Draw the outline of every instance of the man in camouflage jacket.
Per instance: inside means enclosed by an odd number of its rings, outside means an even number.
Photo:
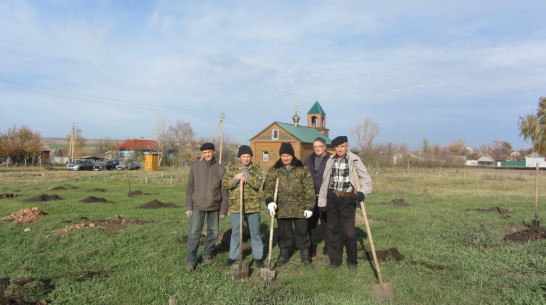
[[[304,167],[303,163],[295,157],[293,148],[290,143],[282,143],[281,147],[279,151],[280,158],[268,172],[264,185],[264,193],[271,216],[276,215],[278,220],[278,243],[280,250],[280,256],[275,266],[281,266],[287,263],[289,259],[293,242],[292,236],[295,235],[295,240],[296,248],[300,250],[301,259],[303,264],[309,266],[311,265],[310,249],[311,243],[310,238],[307,232],[308,224],[307,218],[311,218],[315,200],[315,196],[313,185],[313,181],[308,169]],[[277,202],[273,201],[275,186],[277,177],[279,180]]]
[[[251,161],[253,153],[250,147],[245,144],[239,147],[238,155],[240,162],[229,166],[222,180],[222,186],[229,192],[229,196],[228,200],[232,232],[231,236],[229,258],[225,265],[227,266],[231,265],[239,258],[240,246],[239,242],[240,238],[240,191],[241,183],[243,186],[243,218],[249,228],[251,239],[252,255],[255,262],[258,267],[264,267],[262,259],[263,255],[263,244],[260,232],[260,221],[261,217],[260,198],[259,190],[263,182],[262,169]]]

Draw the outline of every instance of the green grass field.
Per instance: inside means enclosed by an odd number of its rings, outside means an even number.
[[[0,199],[0,218],[25,208],[37,207],[46,213],[38,222],[23,224],[6,221],[0,222],[0,272],[1,304],[23,297],[30,302],[46,300],[48,304],[168,304],[170,296],[175,295],[177,304],[380,304],[371,288],[377,281],[372,264],[366,260],[362,246],[370,248],[364,227],[359,227],[359,265],[357,271],[348,270],[346,265],[334,270],[324,269],[329,260],[322,253],[323,241],[319,245],[319,255],[313,259],[314,269],[302,267],[297,251],[289,263],[277,270],[277,279],[265,283],[260,277],[260,270],[251,264],[250,280],[242,284],[232,280],[230,268],[223,265],[228,258],[227,250],[219,250],[211,267],[199,264],[193,273],[185,274],[186,245],[184,239],[188,232],[189,223],[185,215],[184,201],[187,169],[163,168],[157,172],[129,171],[131,191],[139,190],[145,194],[132,197],[127,196],[129,189],[125,171],[75,172],[29,168],[1,168],[0,173],[0,195],[13,194],[17,196]],[[400,261],[391,256],[380,264],[384,281],[395,284],[396,298],[390,304],[544,304],[546,300],[546,239],[519,243],[502,240],[505,235],[527,229],[534,217],[535,195],[535,171],[421,169],[382,169],[380,173],[371,169],[374,192],[367,199],[367,211],[377,251],[395,248],[404,256]],[[97,223],[115,217],[152,221],[147,223],[122,225],[120,230],[104,230],[97,226],[61,233],[54,232],[79,223]],[[539,189],[539,218],[544,220],[546,180],[541,173]],[[143,209],[138,207],[153,200],[176,203],[180,208]],[[262,215],[262,237],[267,246],[269,217],[264,204]],[[29,202],[24,200],[43,194],[60,196],[64,200]],[[108,199],[111,203],[85,203],[80,201],[91,196]],[[476,211],[492,207],[504,208],[508,213]],[[229,220],[220,223],[220,231],[230,229]],[[389,204],[394,199],[403,199],[407,206]],[[245,263],[252,263],[249,249],[245,254]],[[276,246],[273,251],[273,263],[280,252]]]

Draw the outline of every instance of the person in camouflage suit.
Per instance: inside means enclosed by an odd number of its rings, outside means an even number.
[[[310,238],[307,232],[308,226],[308,220],[312,215],[315,202],[315,196],[312,178],[308,169],[306,169],[301,161],[295,157],[293,148],[290,143],[282,143],[279,152],[280,158],[272,167],[267,174],[263,189],[271,216],[276,215],[278,223],[278,243],[280,250],[280,256],[275,266],[281,266],[287,263],[289,259],[293,242],[293,235],[295,235],[295,244],[300,253],[302,263],[307,266],[311,265],[310,247],[311,243]],[[273,201],[275,186],[277,177],[279,180],[277,202]]]
[[[260,232],[261,211],[259,190],[263,182],[263,177],[261,168],[257,165],[253,163],[251,159],[253,154],[251,148],[245,144],[239,147],[238,155],[240,162],[232,164],[229,166],[222,180],[222,185],[229,193],[228,201],[229,205],[230,219],[232,231],[230,243],[229,260],[224,264],[227,266],[231,265],[239,258],[240,222],[240,186],[243,182],[243,218],[249,228],[251,239],[252,255],[255,262],[258,267],[263,267],[263,244]]]

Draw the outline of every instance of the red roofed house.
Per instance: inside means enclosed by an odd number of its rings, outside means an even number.
[[[133,139],[118,146],[119,152],[119,159],[126,159],[131,158],[135,156],[135,154],[158,154],[159,150],[159,144],[154,140],[143,140]]]

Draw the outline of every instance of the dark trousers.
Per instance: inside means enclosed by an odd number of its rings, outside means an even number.
[[[308,229],[311,245],[311,251],[315,253],[317,246],[316,235],[316,231],[319,220],[319,218],[322,226],[323,235],[325,246],[327,248],[327,229],[326,225],[327,221],[327,214],[325,208],[319,208],[316,202],[314,209],[312,217],[308,219]],[[317,200],[318,202],[318,197]]]
[[[356,202],[354,198],[350,197],[337,196],[329,190],[327,197],[327,214],[328,220],[327,224],[328,248],[327,248],[330,264],[338,266],[342,264],[343,247],[342,242],[341,229],[343,229],[343,238],[347,254],[347,265],[357,265],[357,246],[355,224],[355,218]]]
[[[306,218],[278,218],[278,243],[280,249],[290,249],[292,246],[294,240],[293,236],[295,236],[295,242],[297,250],[309,249],[311,244],[307,229],[308,226]]]

